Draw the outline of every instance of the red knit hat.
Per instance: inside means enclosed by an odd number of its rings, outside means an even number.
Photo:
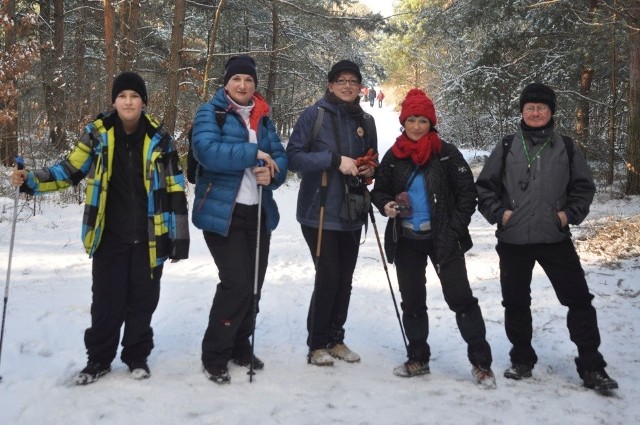
[[[430,120],[431,127],[436,127],[437,119],[433,103],[422,90],[413,88],[407,93],[406,97],[402,103],[402,107],[399,119],[401,124],[403,125],[407,118],[411,116],[423,116]]]

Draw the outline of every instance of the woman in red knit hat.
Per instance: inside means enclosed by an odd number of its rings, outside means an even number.
[[[384,157],[378,169],[372,194],[372,201],[383,215],[389,217],[385,233],[385,249],[388,262],[395,263],[402,301],[403,325],[408,341],[408,360],[394,369],[394,374],[405,377],[429,374],[430,348],[427,341],[429,327],[426,300],[426,268],[429,257],[441,282],[444,297],[450,309],[456,313],[456,321],[461,334],[468,346],[468,357],[472,365],[472,376],[481,388],[496,388],[496,383],[491,367],[492,358],[490,346],[486,340],[485,326],[478,300],[473,296],[467,275],[464,254],[472,245],[468,227],[476,206],[476,191],[471,169],[459,150],[453,145],[441,140],[436,128],[437,120],[434,104],[421,89],[411,89],[403,102],[399,121],[405,129]]]

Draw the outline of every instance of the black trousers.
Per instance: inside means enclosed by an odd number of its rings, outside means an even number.
[[[243,356],[250,353],[251,347],[249,338],[254,331],[253,300],[256,252],[258,209],[257,205],[249,206],[236,203],[232,217],[229,231],[226,237],[216,233],[204,231],[204,238],[216,264],[220,281],[217,286],[209,316],[208,325],[202,341],[202,361],[205,366],[226,366],[230,359]],[[257,302],[258,303],[267,268],[270,243],[270,234],[266,227],[264,213],[261,221]],[[256,312],[260,309],[256,303]]]
[[[412,360],[428,361],[430,357],[430,348],[427,342],[429,327],[426,300],[427,295],[426,284],[426,270],[429,256],[434,262],[434,247],[432,239],[415,240],[401,237],[398,241],[395,260],[396,272],[401,293],[404,329],[409,343],[408,357]],[[461,256],[452,259],[441,266],[438,274],[445,300],[452,311],[456,313],[456,321],[462,337],[467,344],[467,354],[471,363],[478,366],[490,367],[492,360],[491,350],[486,338],[486,329],[478,300],[473,296],[467,274],[465,259]]]
[[[505,315],[505,328],[507,336],[513,346],[510,352],[511,362],[535,364],[538,358],[531,344],[532,340],[531,289],[532,271],[537,261],[548,277],[561,304],[568,307],[567,324],[571,340],[577,345],[579,356],[577,360],[578,367],[587,370],[594,370],[606,366],[604,360],[598,349],[601,341],[597,323],[596,311],[591,303],[593,296],[589,291],[579,258],[571,240],[567,240],[559,243],[547,244],[514,245],[498,242],[496,249],[500,259],[500,277]]]
[[[361,234],[361,228],[354,232],[323,230],[320,255],[316,267],[314,290],[310,304],[307,321],[308,336],[307,343],[311,350],[325,348],[329,345],[343,342],[345,333],[344,326],[346,322],[351,295],[353,275],[359,250],[359,241]],[[306,226],[301,226],[303,235],[308,246],[313,260],[316,261],[316,256],[318,236],[318,229]]]
[[[89,361],[96,362],[106,365],[111,363],[115,357],[120,339],[120,329],[124,323],[121,358],[123,362],[129,365],[146,360],[154,346],[151,324],[152,316],[158,304],[160,291],[160,283],[163,267],[159,266],[150,271],[148,243],[128,244],[119,243],[103,239],[93,256],[92,270],[93,282],[92,288],[91,327],[85,331],[84,339]]]

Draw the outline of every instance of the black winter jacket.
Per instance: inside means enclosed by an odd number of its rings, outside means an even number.
[[[432,156],[428,162],[421,168],[428,194],[431,211],[431,227],[434,241],[436,264],[433,264],[437,269],[452,258],[462,255],[472,247],[472,241],[468,229],[471,218],[475,211],[477,194],[471,169],[459,150],[453,145],[443,141],[441,154]],[[371,194],[372,201],[384,216],[384,205],[394,200],[396,194],[407,191],[409,179],[416,167],[410,158],[401,159],[396,157],[390,149],[385,155],[377,170],[374,188]],[[385,230],[385,250],[388,262],[393,264],[399,235],[403,230],[398,219],[390,219]]]

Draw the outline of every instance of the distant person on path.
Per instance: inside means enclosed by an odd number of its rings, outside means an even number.
[[[115,110],[101,115],[88,125],[74,149],[63,161],[49,167],[31,171],[22,170],[12,172],[12,184],[31,194],[68,189],[87,177],[82,238],[86,251],[92,259],[92,286],[91,325],[85,332],[84,340],[88,357],[88,365],[75,377],[75,384],[82,385],[92,383],[110,371],[120,340],[120,330],[124,323],[121,358],[129,368],[134,379],[145,379],[151,375],[147,360],[154,346],[151,320],[158,303],[164,261],[169,258],[174,262],[187,258],[189,246],[187,205],[183,173],[178,164],[178,156],[173,138],[158,121],[143,111],[148,99],[145,81],[135,72],[123,72],[115,78],[112,88],[112,103]]]
[[[383,100],[385,96],[382,90],[380,90],[377,95],[378,104],[379,108],[383,108],[382,107]]]
[[[364,86],[361,90],[361,101],[368,101],[368,97],[369,91],[368,87]]]
[[[511,366],[503,373],[506,378],[518,380],[532,377],[532,370],[538,359],[532,345],[531,284],[533,267],[537,261],[548,277],[561,304],[568,307],[567,324],[571,340],[578,346],[578,356],[575,360],[578,373],[587,388],[606,390],[617,388],[617,382],[609,377],[605,371],[606,362],[598,349],[601,342],[597,322],[596,313],[581,264],[571,239],[569,224],[578,225],[587,217],[595,192],[595,186],[588,166],[582,154],[571,140],[556,131],[553,116],[556,109],[556,94],[550,87],[537,83],[526,85],[521,94],[519,102],[522,119],[514,135],[509,135],[493,149],[477,180],[479,196],[479,210],[491,224],[497,223],[496,236],[498,240],[496,248],[500,261],[500,278],[505,316],[505,330],[512,347],[510,352]]]
[[[254,295],[258,303],[267,268],[271,233],[277,226],[280,217],[273,193],[286,179],[288,160],[274,125],[269,117],[270,107],[256,89],[258,81],[255,61],[250,55],[231,56],[225,66],[223,80],[224,86],[218,89],[213,98],[198,109],[193,124],[193,152],[198,164],[192,220],[195,226],[203,231],[204,238],[217,267],[220,281],[217,286],[202,344],[202,356],[203,372],[207,378],[218,384],[229,383],[228,363],[231,359],[235,364],[260,370],[264,367],[263,361],[253,354],[250,338],[255,329],[254,316]],[[257,294],[254,293],[256,260],[259,264]],[[217,116],[221,113],[225,114],[224,124],[220,125]],[[256,255],[258,233],[260,237],[258,261]]]
[[[328,74],[328,83],[325,95],[302,113],[295,125],[287,147],[291,170],[300,173],[302,177],[298,197],[296,217],[312,257],[316,263],[315,283],[307,320],[309,356],[308,363],[320,366],[333,366],[333,357],[348,362],[358,362],[361,358],[344,343],[346,322],[352,287],[352,281],[357,259],[362,228],[367,219],[368,205],[364,204],[366,183],[374,174],[374,167],[369,160],[361,165],[358,159],[367,156],[368,151],[377,151],[377,137],[373,117],[364,113],[358,101],[362,78],[359,67],[350,60],[341,60],[333,65]],[[363,201],[360,207],[344,202],[346,198]],[[318,244],[321,252],[317,256]]]
[[[440,280],[444,297],[450,309],[455,312],[458,328],[467,346],[467,354],[472,366],[472,374],[477,384],[484,388],[496,388],[496,382],[491,368],[492,358],[491,349],[486,339],[486,330],[478,300],[473,296],[467,274],[464,253],[473,246],[468,227],[476,206],[476,192],[471,169],[459,150],[453,145],[441,140],[436,129],[437,119],[434,105],[422,90],[412,88],[403,101],[400,117],[404,130],[384,156],[377,172],[371,200],[383,215],[389,217],[385,233],[385,249],[388,262],[395,265],[402,300],[403,324],[408,341],[408,360],[394,369],[394,375],[411,377],[429,373],[430,347],[427,341],[429,330],[426,299],[426,267],[430,258]]]
[[[377,92],[376,91],[372,86],[369,90],[368,96],[369,102],[371,107],[373,107],[377,96]]]

